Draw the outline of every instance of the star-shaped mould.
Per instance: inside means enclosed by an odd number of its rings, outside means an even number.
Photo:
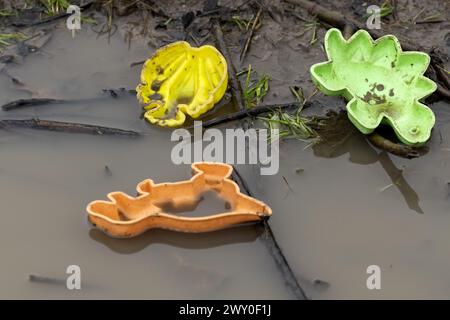
[[[122,192],[112,192],[108,194],[109,201],[97,200],[87,204],[88,220],[96,227],[115,237],[132,237],[142,233],[149,229],[155,228],[168,229],[177,231],[197,233],[223,229],[237,224],[260,221],[271,216],[272,210],[267,205],[260,201],[241,193],[238,186],[230,177],[233,167],[227,164],[207,162],[192,163],[193,176],[190,180],[171,183],[164,183],[156,184],[150,179],[140,182],[137,187],[138,197],[132,197]],[[185,217],[164,212],[161,207],[169,203],[172,208],[180,209],[195,206],[203,193],[211,190],[216,192],[218,196],[227,201],[230,207],[230,211],[201,217]]]
[[[325,48],[329,61],[316,64],[311,67],[310,71],[313,80],[322,92],[328,95],[342,95],[348,100],[347,106],[348,116],[351,121],[362,133],[367,134],[371,133],[382,123],[391,125],[400,141],[408,145],[419,145],[425,143],[429,138],[435,122],[435,117],[431,109],[419,101],[434,92],[437,87],[435,83],[423,75],[429,65],[430,59],[426,53],[413,51],[403,52],[397,37],[388,34],[374,41],[366,30],[358,30],[347,42],[338,29],[332,28],[325,35]]]

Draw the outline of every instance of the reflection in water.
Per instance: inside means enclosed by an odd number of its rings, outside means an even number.
[[[99,230],[95,229],[91,229],[89,234],[92,239],[103,244],[115,252],[123,254],[130,254],[135,253],[144,249],[149,245],[159,243],[182,248],[191,249],[200,249],[211,248],[229,244],[248,242],[253,242],[263,233],[264,229],[262,225],[258,224],[248,224],[227,229],[204,233],[184,233],[158,229],[149,230],[145,233],[136,237],[127,239],[112,238]]]
[[[205,267],[200,263],[194,261],[192,262],[189,261],[179,253],[174,253],[172,257],[174,261],[173,262],[177,267],[179,273],[185,275],[178,281],[182,281],[182,285],[190,288],[194,288],[203,292],[214,292],[221,289],[226,283],[230,280],[228,276],[222,272],[217,271],[213,269]]]
[[[330,113],[330,118],[325,120],[326,124],[319,132],[323,141],[313,146],[314,154],[319,157],[330,158],[338,157],[349,152],[349,159],[352,163],[361,164],[372,164],[379,161],[385,171],[392,181],[392,185],[396,186],[401,193],[410,209],[422,214],[423,212],[419,204],[419,197],[415,191],[408,183],[403,176],[402,170],[397,168],[388,154],[384,151],[379,153],[370,145],[368,141],[349,121],[346,112],[342,111],[338,113]]]
[[[403,176],[403,170],[397,168],[392,161],[388,154],[384,151],[379,154],[379,161],[386,172],[389,176],[392,182],[399,190],[403,196],[409,208],[417,212],[422,214],[424,213],[419,204],[419,197],[415,191],[408,183]]]
[[[172,202],[155,202],[155,205],[160,208],[163,212],[180,216],[201,217],[225,212],[229,212],[231,208],[230,203],[219,196],[217,191],[210,190],[203,193],[194,201],[181,207]]]

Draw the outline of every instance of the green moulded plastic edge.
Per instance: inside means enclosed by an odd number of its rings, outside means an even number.
[[[423,75],[429,65],[430,59],[426,53],[413,51],[403,52],[397,38],[392,35],[386,35],[374,41],[366,30],[358,30],[349,40],[345,40],[338,29],[332,28],[325,35],[325,48],[329,61],[312,65],[310,70],[313,81],[324,94],[331,95],[337,95],[344,96],[348,101],[347,106],[348,116],[351,121],[362,133],[367,134],[371,133],[382,123],[391,125],[400,141],[408,145],[421,145],[428,140],[435,122],[435,116],[431,109],[419,101],[435,91],[437,87],[435,83]]]

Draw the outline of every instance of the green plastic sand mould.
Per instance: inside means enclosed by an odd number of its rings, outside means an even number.
[[[429,64],[430,58],[426,53],[413,51],[403,52],[397,38],[392,35],[386,35],[374,41],[366,30],[358,30],[349,40],[345,40],[339,30],[332,28],[325,35],[325,47],[329,61],[316,64],[311,67],[311,75],[313,80],[322,92],[328,95],[342,95],[348,100],[347,109],[349,119],[362,133],[367,134],[372,133],[382,122],[392,127],[400,141],[408,145],[419,145],[425,143],[429,138],[435,122],[435,117],[431,109],[419,101],[434,92],[437,87],[435,83],[423,75]]]

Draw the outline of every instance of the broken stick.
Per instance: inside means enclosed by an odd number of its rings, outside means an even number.
[[[15,119],[8,119],[6,120],[0,120],[0,128],[6,128],[17,127],[53,131],[75,133],[80,133],[98,135],[112,135],[121,136],[136,137],[140,135],[139,132],[108,127],[87,124],[66,122],[48,120],[32,119],[17,120]]]

